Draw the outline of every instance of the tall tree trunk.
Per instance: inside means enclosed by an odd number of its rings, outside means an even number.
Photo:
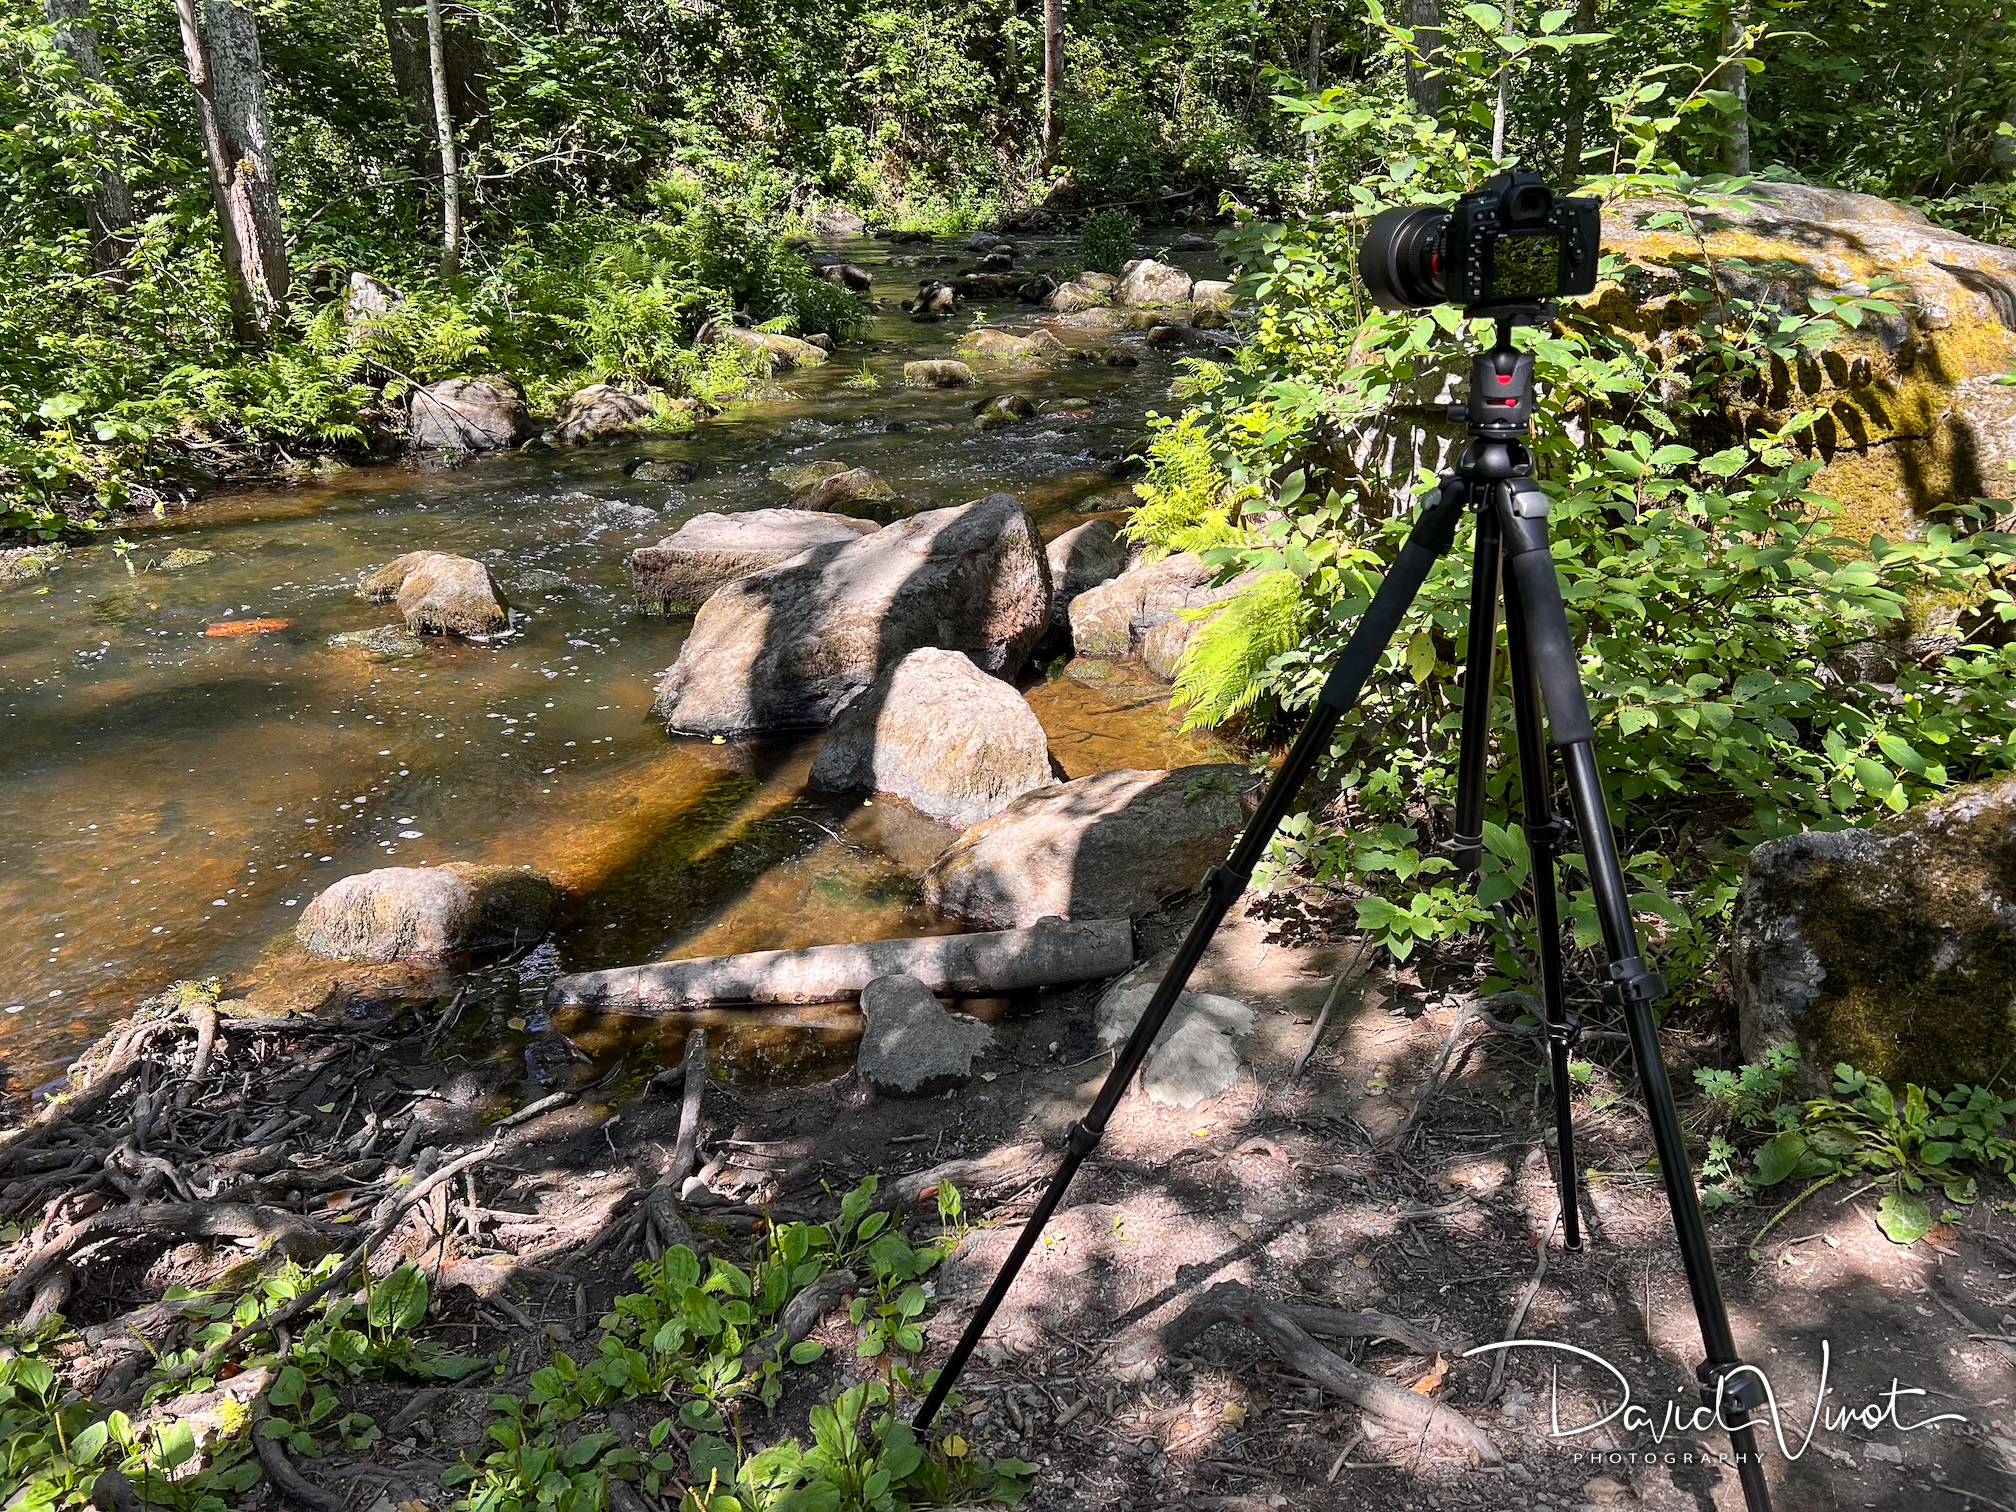
[[[1744,34],[1749,21],[1749,0],[1732,0],[1723,22],[1721,42],[1722,54],[1729,60],[1720,65],[1718,85],[1734,97],[1736,108],[1726,121],[1721,146],[1721,164],[1725,171],[1734,174],[1748,174],[1751,170],[1750,118],[1748,109],[1749,75],[1744,47]]]
[[[1044,0],[1044,71],[1043,163],[1046,168],[1055,164],[1059,146],[1060,128],[1060,100],[1063,84],[1064,27],[1061,0]]]
[[[131,228],[135,219],[134,202],[120,166],[123,156],[118,142],[99,132],[97,145],[104,161],[96,187],[86,196],[84,207],[93,271],[123,283],[119,270],[132,246]],[[46,13],[55,30],[53,41],[89,83],[109,89],[107,75],[98,48],[89,0],[46,0]]]
[[[1568,120],[1566,124],[1560,181],[1564,188],[1572,188],[1580,180],[1586,118],[1590,105],[1592,82],[1588,48],[1575,48],[1569,54],[1570,78]],[[1596,0],[1577,0],[1575,30],[1586,35],[1596,29],[1598,13]]]
[[[443,277],[451,280],[458,274],[461,249],[461,189],[442,25],[440,0],[425,0],[436,139],[440,158],[443,201]]]
[[[212,197],[219,227],[223,265],[235,339],[243,346],[257,346],[264,336],[246,270],[245,244],[250,240],[249,209],[242,204],[235,183],[235,168],[222,132],[214,99],[209,62],[193,0],[175,0],[186,64],[201,124]]]
[[[1510,77],[1509,67],[1501,63],[1496,77],[1496,98],[1493,118],[1492,159],[1494,164],[1503,163],[1509,103]],[[1503,32],[1508,37],[1513,34],[1515,25],[1513,0],[1504,0],[1503,17]]]
[[[1440,50],[1442,15],[1441,0],[1407,0],[1407,25],[1414,30],[1418,61],[1409,62],[1407,84],[1409,94],[1416,106],[1423,111],[1433,113],[1439,108],[1442,86],[1441,78],[1431,72]]]
[[[409,0],[380,0],[380,12],[386,35],[388,60],[405,117],[419,142],[425,143],[420,168],[430,179],[439,175],[435,105],[428,20],[423,8]],[[479,28],[464,18],[442,16],[442,47],[451,117],[461,143],[479,136],[490,114],[487,88],[489,59]]]
[[[1312,17],[1309,33],[1306,72],[1308,88],[1312,93],[1322,88],[1322,57],[1324,45],[1325,21],[1320,13]]]

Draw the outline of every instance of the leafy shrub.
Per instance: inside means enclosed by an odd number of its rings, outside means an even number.
[[[1085,268],[1117,275],[1126,262],[1134,258],[1140,229],[1139,221],[1132,213],[1123,209],[1106,209],[1090,217],[1082,228],[1079,240],[1079,257]]]

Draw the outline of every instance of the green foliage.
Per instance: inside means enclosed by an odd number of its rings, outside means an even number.
[[[1127,261],[1135,258],[1140,229],[1139,219],[1125,209],[1108,209],[1091,216],[1084,224],[1079,237],[1079,258],[1085,268],[1117,275]]]
[[[1244,712],[1263,696],[1267,667],[1300,644],[1307,627],[1308,608],[1301,591],[1300,579],[1284,570],[1263,575],[1259,582],[1219,608],[1190,611],[1187,617],[1205,621],[1192,637],[1176,678],[1176,698],[1185,708],[1185,726],[1216,725]]]

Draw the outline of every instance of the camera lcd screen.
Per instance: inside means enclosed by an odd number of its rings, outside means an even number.
[[[1558,294],[1561,247],[1559,234],[1552,230],[1530,232],[1504,232],[1495,239],[1492,250],[1489,298],[1496,300],[1531,298],[1551,298]]]

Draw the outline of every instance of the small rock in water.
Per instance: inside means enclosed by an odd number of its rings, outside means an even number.
[[[558,900],[558,889],[544,876],[526,869],[456,863],[445,866],[385,868],[344,878],[311,900],[297,926],[297,936],[308,953],[329,959],[374,962],[518,951],[533,945],[545,934]]]
[[[507,629],[510,615],[501,590],[482,563],[467,558],[429,550],[408,553],[366,576],[361,586],[362,595],[374,601],[395,600],[409,629],[421,633],[479,636]]]
[[[66,553],[66,548],[59,546],[36,546],[0,550],[0,586],[33,580],[47,574]]]
[[[204,633],[206,638],[234,638],[279,632],[291,628],[295,622],[290,619],[278,618],[267,618],[242,621],[224,621],[209,624]]]
[[[655,419],[656,411],[650,394],[639,395],[605,384],[595,384],[579,390],[566,401],[557,416],[553,434],[561,444],[577,445],[612,436],[631,434],[650,425]]]
[[[769,477],[794,493],[803,492],[828,478],[850,471],[846,463],[829,460],[818,460],[800,464],[791,464],[774,467],[770,470]]]
[[[972,370],[965,362],[952,359],[937,359],[906,362],[903,370],[905,385],[916,388],[953,388],[969,386],[975,379]]]
[[[857,1075],[877,1094],[893,1096],[927,1096],[962,1086],[971,1078],[973,1063],[991,1043],[992,1031],[986,1024],[946,1010],[922,981],[910,975],[878,977],[861,991],[860,1007],[867,1023],[857,1056]]]
[[[632,461],[624,467],[626,474],[639,481],[684,484],[694,481],[698,472],[697,464],[689,460],[641,458]]]
[[[813,485],[796,501],[798,508],[808,511],[823,511],[850,515],[860,518],[880,518],[889,512],[875,507],[898,502],[896,490],[878,474],[864,468],[855,468],[832,475]]]
[[[189,548],[179,548],[166,554],[156,565],[159,570],[175,571],[198,565],[213,560],[217,554],[213,551]]]
[[[528,568],[511,577],[509,587],[515,593],[530,595],[542,595],[566,590],[573,586],[572,582],[565,574],[551,569],[539,568]]]
[[[1023,394],[1011,393],[999,395],[988,401],[979,409],[974,424],[982,430],[1001,428],[1031,417],[1035,412],[1034,403]]]
[[[379,626],[368,630],[348,632],[332,637],[328,643],[332,648],[361,650],[374,660],[392,660],[420,654],[426,649],[420,638],[408,630],[392,626]]]

